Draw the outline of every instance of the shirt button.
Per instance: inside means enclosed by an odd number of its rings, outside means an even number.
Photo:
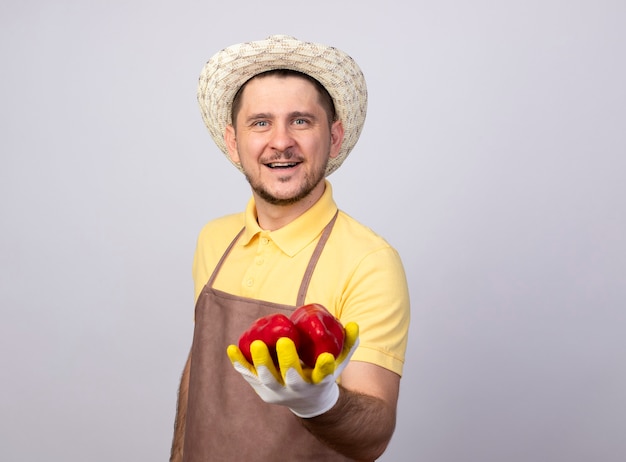
[[[254,280],[251,278],[246,281],[246,286],[248,287],[252,287],[254,283]]]
[[[256,264],[260,266],[261,265],[264,263],[264,258],[260,257],[256,259]]]
[[[261,239],[261,243],[264,245],[267,245],[269,243],[269,239],[264,237]]]

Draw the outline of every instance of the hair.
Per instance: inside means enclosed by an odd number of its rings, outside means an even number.
[[[274,69],[257,74],[249,79],[239,88],[234,97],[231,108],[231,120],[234,127],[236,119],[241,107],[241,100],[244,88],[250,81],[256,78],[260,78],[270,76],[287,77],[292,76],[302,78],[312,83],[318,92],[319,101],[327,114],[329,126],[335,121],[337,116],[333,100],[326,88],[316,79],[307,74],[297,71],[289,69]]]

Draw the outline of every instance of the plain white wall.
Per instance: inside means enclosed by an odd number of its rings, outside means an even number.
[[[626,167],[626,4],[621,1],[369,1],[265,2],[20,0],[0,4],[0,438],[2,461],[133,461],[168,460],[178,378],[191,341],[193,304],[191,262],[197,232],[208,219],[243,209],[250,193],[244,179],[217,151],[201,121],[195,98],[197,77],[204,62],[219,48],[279,32],[338,46],[358,60],[368,81],[371,102],[363,136],[344,166],[330,177],[340,207],[386,237],[403,255],[411,290],[413,319],[396,434],[383,460],[443,462],[474,461],[621,461],[626,459],[626,188],[624,178]]]

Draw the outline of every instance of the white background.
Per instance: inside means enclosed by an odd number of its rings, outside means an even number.
[[[368,118],[361,140],[341,169],[330,177],[340,207],[387,238],[402,254],[410,284],[413,317],[396,434],[383,460],[440,462],[623,461],[626,457],[626,12],[623,0],[429,1],[232,2],[135,0],[4,0],[0,6],[0,459],[8,461],[152,461],[168,459],[179,375],[191,342],[193,306],[191,263],[197,233],[207,220],[243,209],[250,193],[244,178],[220,155],[203,125],[194,95],[201,66],[216,51],[231,44],[281,33],[337,46],[353,56],[366,74],[370,95]]]

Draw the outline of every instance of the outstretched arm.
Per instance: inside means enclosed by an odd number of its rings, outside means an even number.
[[[354,323],[348,323],[345,328],[346,336],[342,352],[336,360],[331,353],[323,353],[319,356],[313,369],[303,369],[294,342],[288,338],[279,338],[276,347],[279,368],[275,366],[267,346],[260,340],[253,341],[250,347],[253,364],[249,363],[236,345],[229,345],[227,352],[235,368],[265,402],[286,406],[300,419],[305,427],[321,441],[338,452],[357,460],[367,461],[374,460],[384,452],[394,432],[400,376],[390,371],[370,363],[355,361],[350,363],[350,358],[358,346],[358,326]],[[340,378],[342,386],[335,382]]]
[[[174,433],[170,458],[170,462],[182,462],[183,458],[183,450],[185,431],[185,426],[187,410],[189,378],[189,373],[191,358],[191,352],[190,352],[182,373],[181,381],[178,394],[176,415],[174,427]]]
[[[395,429],[397,404],[400,379],[398,375],[383,368],[369,363],[351,361],[342,373],[339,400],[328,412],[315,417],[301,420],[305,427],[320,440],[345,456],[361,461],[374,461],[385,451]]]

